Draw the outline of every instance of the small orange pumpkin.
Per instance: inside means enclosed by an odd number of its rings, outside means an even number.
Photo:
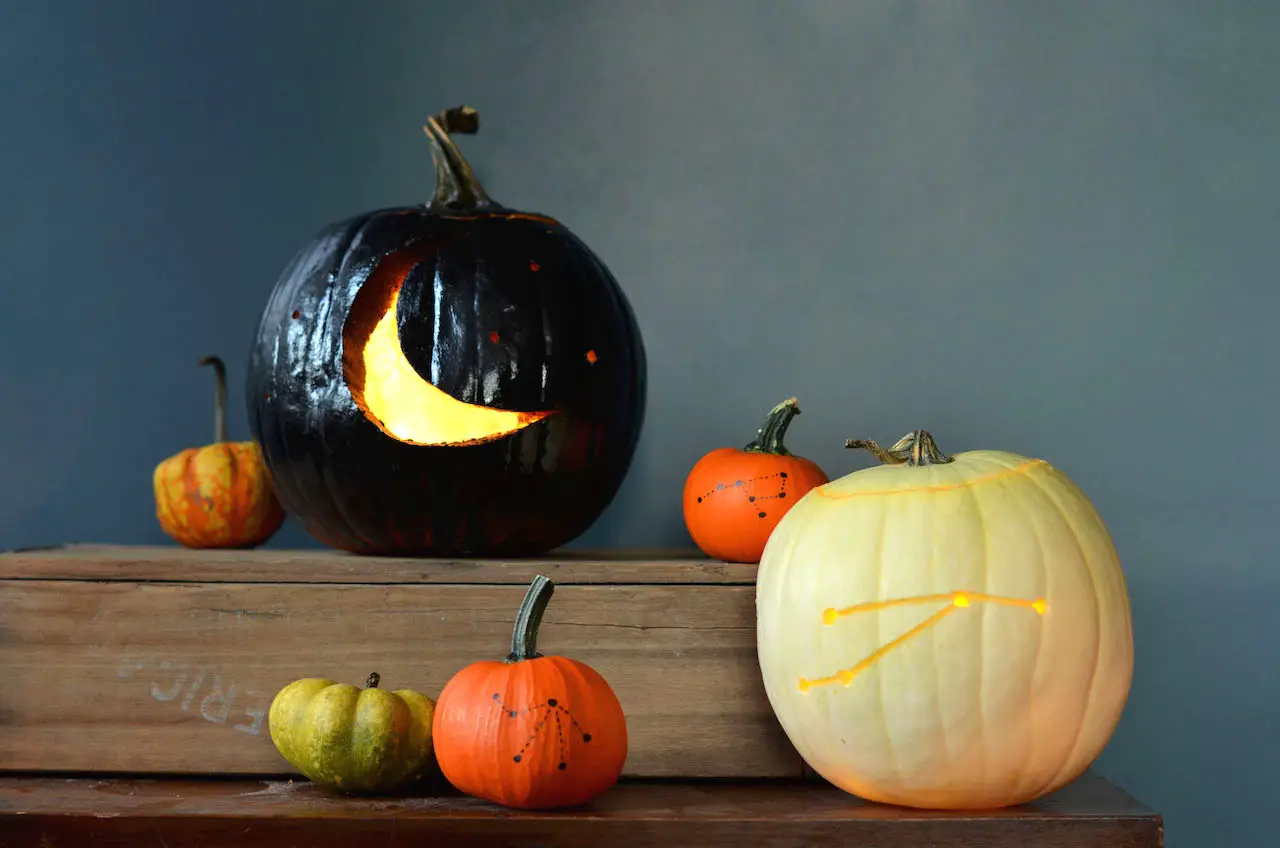
[[[800,411],[796,398],[790,398],[772,409],[754,441],[742,449],[722,448],[711,451],[696,463],[686,479],[683,495],[683,513],[687,529],[697,546],[710,557],[733,562],[755,563],[759,561],[773,529],[792,505],[813,488],[829,482],[827,475],[812,461],[792,454],[783,443],[783,437],[792,420]]]
[[[249,548],[262,544],[276,532],[284,521],[284,513],[277,499],[259,447],[255,442],[226,442],[226,372],[224,362],[214,355],[200,359],[200,364],[213,366],[215,373],[215,444],[187,449],[161,462],[154,471],[153,480],[157,517],[163,531],[182,545],[193,548]]]
[[[559,656],[544,656],[537,652],[537,632],[555,584],[539,574],[530,586],[516,618],[510,653],[504,661],[480,661],[461,670],[446,684],[437,701],[432,733],[437,761],[443,774],[456,788],[472,796],[517,809],[549,809],[580,805],[610,788],[620,776],[627,754],[627,731],[624,713],[614,691],[600,674],[582,662]]]

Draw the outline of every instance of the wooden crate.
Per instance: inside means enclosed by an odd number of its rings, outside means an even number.
[[[523,561],[457,561],[368,558],[323,551],[196,552],[183,548],[72,547],[0,554],[0,770],[269,775],[292,771],[271,745],[264,716],[279,687],[298,677],[324,676],[359,684],[371,670],[381,673],[384,687],[415,688],[435,696],[453,673],[474,660],[505,656],[515,610],[534,574],[546,574],[558,584],[539,639],[544,652],[572,656],[595,666],[613,685],[629,718],[630,750],[624,774],[634,777],[799,777],[804,767],[772,715],[760,679],[755,652],[754,566],[727,564],[680,553],[573,554]]]

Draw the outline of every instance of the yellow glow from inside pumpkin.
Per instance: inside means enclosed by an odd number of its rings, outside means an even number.
[[[354,400],[366,417],[387,435],[401,442],[427,446],[478,444],[510,435],[552,414],[555,410],[528,412],[502,410],[460,401],[421,377],[406,358],[400,343],[396,315],[400,291],[405,275],[421,257],[411,251],[404,256],[394,255],[385,260],[359,290],[344,327],[343,373]]]
[[[855,665],[824,677],[813,679],[800,678],[799,689],[806,693],[813,687],[838,683],[844,686],[850,685],[856,676],[893,650],[934,626],[954,612],[971,607],[974,603],[987,603],[1029,609],[1041,616],[1047,611],[1047,602],[1042,598],[1029,600],[975,592],[959,591],[949,593],[928,595],[859,604],[841,609],[829,608],[823,611],[823,625],[832,625],[840,618],[860,613],[873,612],[899,606],[946,602],[945,606],[929,618],[882,646]]]

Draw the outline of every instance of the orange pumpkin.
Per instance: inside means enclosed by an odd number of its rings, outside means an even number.
[[[432,733],[437,761],[444,776],[458,789],[470,795],[514,808],[548,809],[580,805],[613,786],[621,773],[627,755],[627,732],[624,714],[618,699],[604,678],[588,665],[565,657],[539,655],[536,643],[539,625],[554,588],[552,581],[539,574],[529,588],[516,619],[509,656],[503,661],[479,661],[459,671],[446,685],[437,700]]]
[[[211,365],[215,372],[215,444],[187,449],[161,462],[154,471],[153,480],[157,517],[163,531],[182,545],[193,548],[249,548],[262,544],[280,528],[285,516],[276,498],[260,449],[255,442],[226,442],[226,370],[221,358],[210,356],[200,360],[200,365]]]
[[[755,563],[759,561],[771,533],[788,509],[812,488],[829,482],[827,475],[812,461],[792,454],[783,443],[783,437],[793,418],[800,414],[797,399],[790,398],[772,409],[754,441],[742,449],[724,447],[711,451],[697,462],[686,479],[683,496],[683,513],[688,531],[699,548],[710,557],[733,562]]]

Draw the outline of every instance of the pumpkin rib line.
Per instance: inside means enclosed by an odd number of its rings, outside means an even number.
[[[858,491],[843,493],[832,493],[825,491],[825,486],[813,489],[819,496],[833,500],[841,500],[853,498],[907,494],[930,493],[965,490],[971,489],[981,484],[995,481],[1018,475],[1025,475],[1037,468],[1050,466],[1046,460],[1035,459],[1011,468],[1007,468],[967,481],[945,484],[933,484],[924,486],[885,490]]]
[[[333,515],[345,528],[349,548],[356,549],[363,543],[340,508],[337,497],[330,491],[325,491],[323,499],[329,501],[327,510],[321,502],[318,492],[314,497],[310,486],[290,485],[295,497],[300,496],[305,505],[304,516],[313,517],[319,512]],[[377,216],[371,215],[347,228],[341,248],[325,263],[334,279],[346,279],[343,275],[353,247]],[[300,362],[314,363],[313,350],[318,332],[328,333],[332,315],[335,289],[328,289],[319,300],[321,307],[314,319],[312,328],[306,335]],[[293,448],[301,447],[300,453],[308,457],[309,471],[315,473],[322,490],[327,486],[325,475],[311,462],[305,445],[297,446],[289,428],[279,428],[285,456],[295,455]],[[324,452],[329,450],[321,428],[315,420],[316,410],[311,408],[305,418],[307,432],[317,431]],[[342,341],[339,336],[337,356],[340,362]],[[302,380],[309,381],[311,374],[308,368]],[[292,475],[288,475],[291,485],[295,482]],[[310,525],[314,518],[304,523]],[[330,535],[327,527],[324,535]]]
[[[1061,516],[1079,553],[1086,572],[1089,578],[1096,622],[1093,660],[1090,664],[1090,678],[1082,712],[1075,736],[1067,755],[1046,784],[1040,790],[1037,795],[1043,794],[1045,790],[1059,781],[1064,771],[1070,767],[1076,755],[1093,702],[1102,642],[1102,613],[1099,601],[1097,580],[1094,574],[1093,566],[1082,545],[1075,525],[1057,497],[1048,487],[1033,479],[1033,484],[1054,504]]]
[[[1037,645],[1028,676],[1027,711],[1027,739],[1024,762],[1017,786],[1020,788],[1034,762],[1035,739],[1034,726],[1034,701],[1035,679],[1044,643],[1043,632],[1043,618],[1041,617],[1036,632],[1036,641]],[[1041,598],[1048,598],[1048,575],[1043,538],[1033,512],[1017,498],[1011,498],[1022,512],[1025,522],[1029,526],[1036,541],[1040,564],[1041,581],[1044,585],[1034,594]]]
[[[304,515],[315,515],[317,502],[312,495],[312,487],[299,484],[296,473],[286,472],[272,459],[281,455],[288,457],[296,455],[296,445],[290,426],[282,426],[278,416],[268,414],[260,408],[260,395],[255,394],[251,401],[253,414],[250,423],[262,446],[266,466],[270,470],[274,489],[283,507],[286,502],[294,506],[290,511],[299,516],[308,532],[316,537]],[[294,277],[288,286],[276,286],[260,321],[259,339],[270,324],[269,316],[287,314],[295,299],[305,291],[312,278],[304,275],[301,279]],[[287,357],[289,346],[287,325],[277,320],[267,390],[273,398],[281,391],[278,381],[281,360]],[[363,222],[356,219],[345,224],[339,249],[325,260],[322,267],[331,272],[347,251],[356,230],[363,226]],[[313,244],[298,254],[285,272],[286,276],[292,275],[312,261],[317,246]],[[320,326],[318,322],[303,336],[304,340],[301,361],[310,363],[314,335]],[[279,450],[272,450],[272,443],[277,443]]]
[[[371,539],[361,532],[344,506],[344,499],[333,495],[336,481],[332,463],[326,463],[320,474],[321,480],[329,490],[329,497],[334,513],[346,528],[351,539],[364,548],[375,547]],[[377,214],[368,216],[358,227],[354,227],[337,263],[336,280],[350,280],[349,266],[356,249],[369,231],[379,219]],[[334,298],[332,288],[323,301],[323,312],[317,316],[316,328],[324,328],[326,338],[335,338],[338,350],[330,352],[341,363],[344,352],[341,328],[334,334],[332,327],[334,320]],[[322,451],[326,454],[332,453],[323,422],[314,420],[320,409],[312,408],[308,415],[308,423],[318,437]],[[351,307],[360,291],[376,271],[377,267],[389,254],[378,257],[352,296],[347,306],[348,314],[343,314],[340,319],[344,327]],[[345,390],[353,405],[354,401],[344,375],[341,381],[341,389]],[[313,361],[309,353],[314,337],[309,336],[305,361]],[[340,390],[331,385],[327,388],[330,393]]]
[[[984,610],[978,620],[979,636],[977,641],[979,646],[978,681],[978,698],[980,770],[981,780],[985,787],[988,773],[987,710],[985,692],[986,664],[986,638],[989,631],[985,625],[986,616]],[[989,594],[989,562],[991,554],[987,524],[980,500],[976,494],[973,486],[968,486],[967,491],[972,500],[980,529],[982,548],[982,591]],[[1009,472],[999,472],[981,479],[995,480],[1009,475]]]
[[[931,628],[930,641],[932,650],[933,682],[934,686],[933,703],[938,728],[941,736],[942,746],[946,756],[948,779],[950,783],[954,753],[942,705],[942,683],[938,670],[944,666],[939,658],[938,643],[938,628]],[[926,564],[927,586],[936,587],[933,563],[935,559],[932,550]],[[954,600],[952,605],[945,608],[948,612],[955,609]]]
[[[886,746],[895,774],[895,793],[900,789],[903,782],[902,766],[893,742],[892,733],[885,706],[884,677],[881,667],[877,667],[875,671],[878,693],[877,701],[882,725],[884,729]],[[889,504],[886,503],[881,517],[880,528],[874,561],[881,563],[877,573],[877,597],[885,597],[883,554],[889,515]],[[884,640],[881,623],[883,616],[875,615],[875,644],[883,644]]]

